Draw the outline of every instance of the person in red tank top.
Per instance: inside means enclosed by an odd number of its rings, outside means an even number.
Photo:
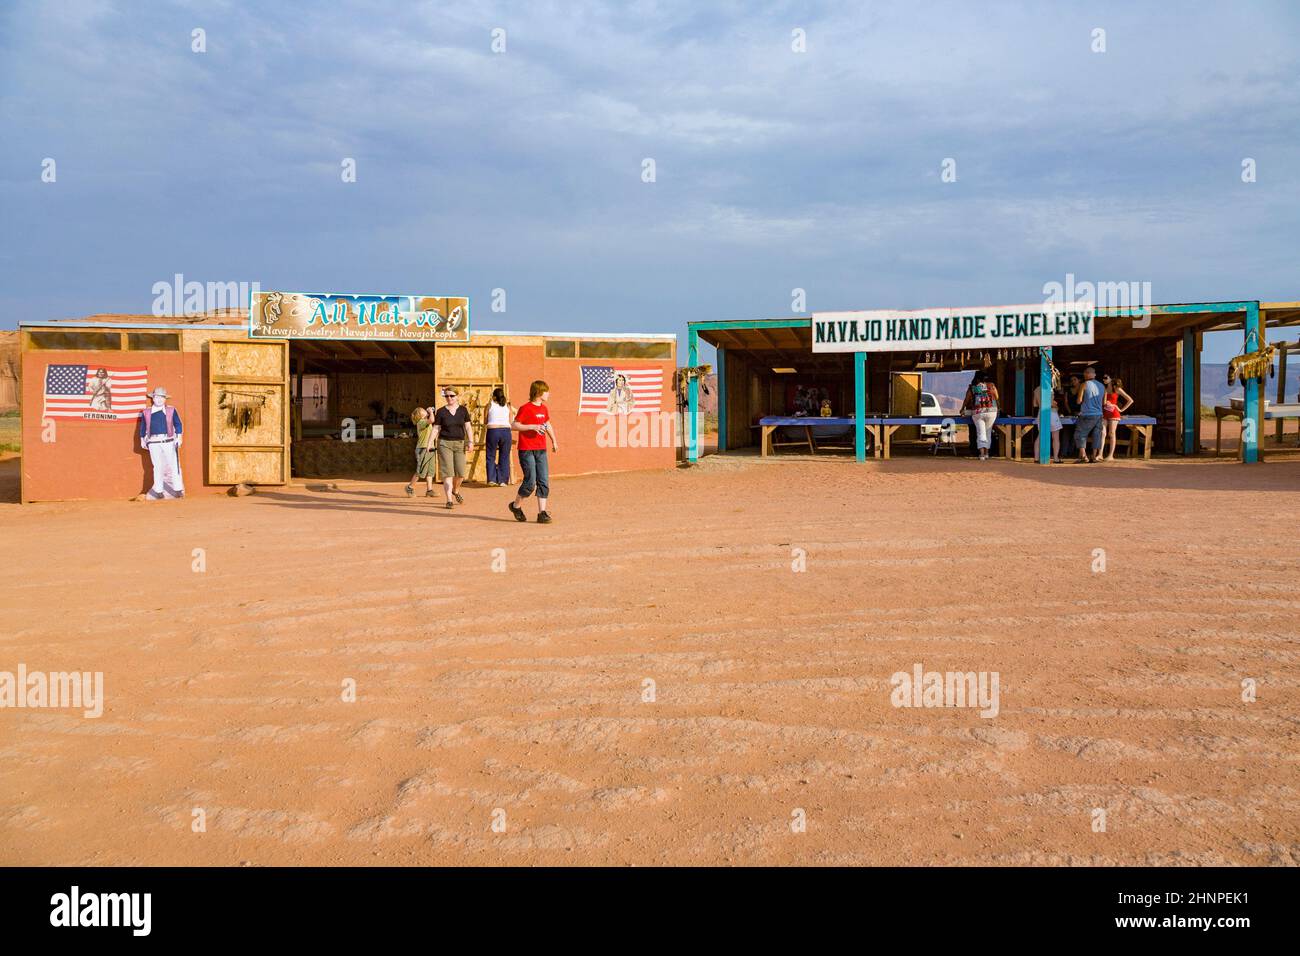
[[[1122,389],[1122,381],[1107,374],[1102,376],[1102,382],[1105,389],[1103,397],[1103,435],[1101,460],[1113,461],[1117,440],[1117,432],[1121,417],[1133,404],[1133,399]]]

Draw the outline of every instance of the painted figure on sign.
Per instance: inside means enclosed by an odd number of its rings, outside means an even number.
[[[606,411],[611,414],[627,414],[635,411],[636,400],[635,395],[629,385],[625,376],[620,374],[616,376],[614,383],[610,393]]]
[[[90,405],[93,410],[100,411],[112,411],[112,395],[111,384],[107,370],[100,367],[91,381]]]
[[[455,306],[449,313],[446,322],[446,331],[453,332],[459,328],[464,318],[463,308],[460,306]]]
[[[139,431],[142,450],[147,451],[151,458],[153,470],[153,484],[147,496],[151,501],[169,497],[181,498],[184,494],[183,482],[177,452],[182,443],[182,423],[176,409],[167,403],[168,394],[165,388],[159,387],[149,394],[151,405],[141,411]]]

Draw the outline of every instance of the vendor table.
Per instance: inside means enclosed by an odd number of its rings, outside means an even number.
[[[817,454],[817,444],[813,429],[819,426],[853,426],[857,421],[852,418],[763,417],[757,427],[761,427],[761,453],[765,457],[774,452],[775,448],[793,446],[806,447],[811,454]],[[970,416],[868,416],[865,420],[865,429],[872,438],[874,457],[890,460],[892,437],[898,428],[906,426],[961,425],[973,427]],[[1003,457],[1010,460],[1020,460],[1020,444],[1026,434],[1037,426],[1037,418],[1033,416],[999,416],[993,425],[1001,432]],[[1122,416],[1119,422],[1131,430],[1128,446],[1129,457],[1138,457],[1140,440],[1144,459],[1151,459],[1153,430],[1158,420],[1149,416]],[[780,427],[804,428],[805,437],[796,441],[775,441],[772,434]],[[1078,420],[1074,417],[1061,417],[1062,424],[1073,425]],[[1296,407],[1295,417],[1300,417],[1300,406]]]
[[[1124,416],[1118,422],[1130,429],[1130,435],[1127,441],[1128,457],[1137,457],[1139,453],[1139,439],[1143,458],[1149,460],[1152,452],[1154,428],[1158,423],[1156,418],[1148,416]],[[1036,417],[1024,416],[998,417],[997,426],[1011,432],[1011,458],[1019,461],[1021,443],[1028,433],[1035,430],[1038,423]],[[1061,416],[1062,425],[1076,425],[1077,416]]]
[[[1219,457],[1221,452],[1221,434],[1223,419],[1235,419],[1240,421],[1244,419],[1244,410],[1230,406],[1216,406],[1214,410],[1216,421],[1215,457]],[[1293,403],[1266,406],[1264,410],[1264,420],[1274,420],[1279,421],[1290,418],[1300,418],[1300,404]],[[1259,457],[1263,461],[1264,451],[1263,435],[1261,435],[1257,445]],[[1236,457],[1241,458],[1244,452],[1244,442],[1240,442]]]
[[[853,427],[857,420],[853,418],[819,417],[809,416],[772,416],[762,418],[756,427],[761,429],[760,442],[761,456],[766,457],[778,447],[806,447],[811,454],[818,453],[818,442],[814,429]],[[782,427],[803,429],[804,438],[792,441],[776,441],[774,435],[775,430]],[[821,443],[821,447],[853,447],[832,443],[824,439]],[[874,440],[877,436],[869,418],[867,428]]]
[[[294,477],[341,477],[351,475],[405,472],[408,476],[415,468],[414,448],[416,439],[413,434],[405,437],[361,438],[350,442],[328,439],[304,439],[291,442],[291,459]]]

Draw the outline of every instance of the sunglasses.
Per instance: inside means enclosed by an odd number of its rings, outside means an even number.
[[[457,397],[457,393],[451,392],[444,392],[443,395],[444,398],[450,398]]]

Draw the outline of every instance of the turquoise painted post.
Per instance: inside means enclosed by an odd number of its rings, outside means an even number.
[[[1038,461],[1041,465],[1050,463],[1051,453],[1051,399],[1052,393],[1051,370],[1052,347],[1040,348],[1040,405],[1038,413]]]
[[[866,407],[866,352],[855,352],[854,357],[855,407],[855,453],[857,461],[862,462],[866,460],[866,431],[865,427]]]
[[[1243,459],[1245,463],[1257,463],[1259,459],[1258,441],[1263,437],[1263,421],[1260,396],[1260,380],[1251,378],[1245,381],[1245,395],[1242,426],[1242,437]],[[1247,303],[1245,326],[1245,347],[1247,351],[1255,351],[1262,347],[1264,336],[1260,320],[1260,315],[1258,302]]]
[[[718,345],[716,350],[717,360],[716,359],[718,418],[718,449],[719,453],[727,451],[727,404],[725,348]]]
[[[1017,365],[1015,379],[1015,415],[1022,416],[1025,414],[1025,371],[1022,363]]]
[[[688,434],[688,462],[694,462],[698,461],[698,449],[699,445],[698,430],[698,412],[699,384],[697,376],[692,376],[689,383],[688,392],[688,413],[689,417]],[[692,328],[688,334],[688,363],[693,368],[698,366],[698,331]]]
[[[1196,334],[1191,328],[1183,330],[1182,345],[1183,436],[1182,447],[1183,455],[1195,455],[1199,449],[1199,435],[1200,405],[1199,396],[1195,394]]]

